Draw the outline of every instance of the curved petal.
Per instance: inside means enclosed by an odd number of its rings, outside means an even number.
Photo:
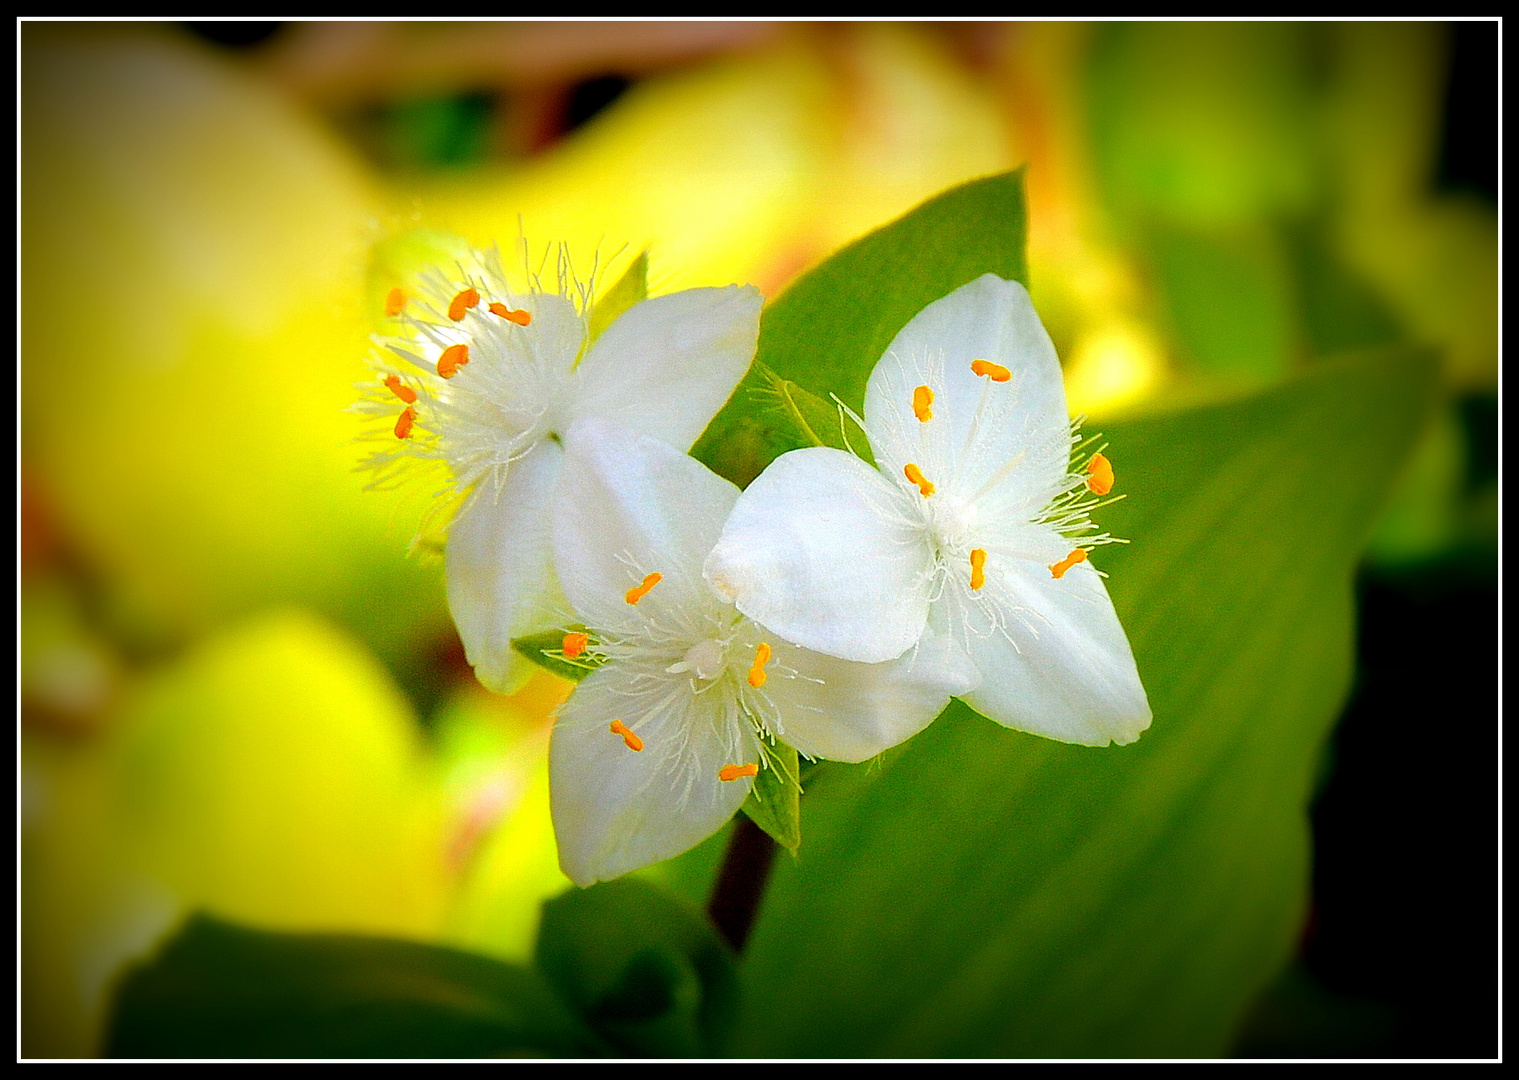
[[[874,469],[844,451],[819,447],[790,452],[775,460],[739,498],[705,569],[708,583],[742,612],[789,642],[842,659],[873,663],[894,659],[917,642],[926,624],[934,565],[925,530],[909,516],[913,509],[899,490]]]
[[[689,447],[732,393],[753,359],[763,298],[752,285],[687,290],[638,303],[613,322],[594,343],[579,367],[579,396],[573,407],[575,418],[598,416],[655,437],[683,450]]]
[[[550,514],[564,454],[559,444],[544,440],[511,466],[499,490],[488,479],[479,485],[450,528],[446,551],[446,575],[449,606],[469,659],[481,683],[493,691],[507,693],[517,688],[533,668],[511,648],[511,639],[564,621],[564,604],[553,571],[550,547]]]
[[[1066,742],[1095,746],[1132,743],[1151,723],[1151,712],[1128,642],[1102,580],[1089,563],[1078,564],[1058,579],[1027,563],[1005,569],[999,590],[1006,631],[968,637],[968,649],[983,678],[977,690],[962,696],[971,707],[1004,726]]]
[[[646,636],[650,624],[693,631],[691,623],[722,607],[700,577],[703,564],[739,494],[738,488],[686,454],[661,441],[595,418],[577,423],[565,436],[566,456],[554,518],[555,561],[570,604],[588,625],[607,631]],[[660,582],[639,601],[636,614],[624,597],[653,571],[661,574]]]
[[[562,870],[582,888],[680,854],[715,832],[740,808],[753,784],[751,779],[722,782],[718,773],[725,765],[758,762],[760,750],[748,725],[720,722],[721,718],[704,714],[708,698],[691,694],[684,681],[656,671],[638,673],[619,666],[600,669],[586,678],[559,711],[550,745],[551,806]],[[642,750],[635,752],[609,726],[619,719],[642,740]]]
[[[1061,369],[1054,349],[1023,286],[988,273],[926,307],[900,331],[868,379],[865,404],[865,426],[877,461],[885,474],[896,477],[910,461],[953,496],[971,500],[988,487],[999,490],[999,501],[1025,503],[1037,511],[1047,503],[1064,479],[1069,459],[1069,423]],[[1000,383],[971,371],[974,360],[986,360],[1007,368],[1012,377]],[[914,409],[914,393],[922,385],[932,390],[931,419],[920,420]]]
[[[774,720],[775,734],[807,757],[852,762],[865,760],[916,735],[943,711],[952,696],[963,695],[977,684],[980,675],[964,652],[947,636],[926,634],[917,647],[895,660],[872,664],[841,660],[780,642],[752,622],[741,639],[748,651],[763,638],[773,649],[764,684],[754,694],[768,706],[758,711]]]

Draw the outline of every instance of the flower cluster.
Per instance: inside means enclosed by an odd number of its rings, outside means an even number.
[[[563,870],[584,886],[686,851],[718,829],[748,797],[761,769],[779,767],[771,749],[779,740],[808,757],[860,762],[922,730],[955,695],[1005,726],[1088,746],[1134,741],[1151,717],[1127,641],[1089,552],[1111,540],[1088,517],[1114,485],[1111,463],[1070,425],[1057,357],[1022,286],[988,274],[925,308],[899,334],[869,378],[863,426],[879,467],[821,446],[781,455],[744,493],[684,453],[748,369],[755,347],[760,299],[753,288],[696,289],[638,303],[588,343],[586,308],[555,292],[514,293],[490,256],[452,273],[430,273],[419,297],[391,293],[387,310],[400,322],[362,409],[394,420],[378,468],[408,453],[446,461],[462,504],[446,544],[449,602],[472,664],[487,687],[509,688],[518,676],[512,639],[559,626],[564,658],[592,669],[558,713],[551,746],[552,809]]]

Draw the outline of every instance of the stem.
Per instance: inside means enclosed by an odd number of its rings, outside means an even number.
[[[720,933],[736,952],[742,953],[762,898],[778,845],[746,815],[741,814],[730,841],[708,907],[708,915]]]

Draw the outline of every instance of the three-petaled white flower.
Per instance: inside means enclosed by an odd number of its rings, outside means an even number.
[[[703,565],[740,493],[736,487],[669,445],[590,419],[569,430],[553,530],[555,559],[566,596],[591,633],[565,635],[566,657],[588,656],[603,663],[581,682],[557,715],[550,751],[552,812],[563,871],[582,887],[684,852],[720,828],[743,803],[766,760],[767,739],[779,738],[809,756],[857,762],[905,739],[929,723],[954,695],[974,685],[976,674],[948,643],[928,639],[915,654],[881,664],[853,663],[797,649],[735,610],[702,580]]]
[[[880,470],[843,451],[818,447],[780,456],[741,496],[705,568],[708,581],[744,613],[793,643],[841,658],[876,663],[900,656],[929,636],[956,642],[980,674],[979,686],[961,695],[971,707],[1003,725],[1068,742],[1092,745],[1133,742],[1150,723],[1151,714],[1130,648],[1099,573],[1085,560],[1089,549],[1112,540],[1095,532],[1088,515],[1112,484],[1111,467],[1099,453],[1076,456],[1057,355],[1022,285],[987,274],[926,307],[898,334],[868,379],[863,425]]]
[[[510,639],[564,621],[564,606],[551,569],[550,522],[563,465],[563,433],[580,418],[603,418],[686,449],[729,397],[754,356],[762,297],[754,287],[699,288],[643,301],[624,312],[588,347],[588,312],[568,297],[569,274],[561,272],[560,292],[514,292],[493,252],[423,276],[420,297],[391,290],[386,309],[406,331],[384,342],[388,350],[374,359],[381,380],[370,385],[357,411],[386,417],[386,448],[368,462],[383,471],[406,455],[440,459],[450,468],[452,495],[463,500],[449,532],[445,554],[449,607],[479,681],[493,690],[509,692],[533,669],[511,649]]]

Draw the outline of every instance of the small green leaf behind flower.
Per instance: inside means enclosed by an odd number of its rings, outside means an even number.
[[[590,652],[584,652],[572,658],[565,655],[564,644],[567,636],[578,633],[585,634],[587,629],[577,624],[562,630],[556,629],[512,639],[512,647],[517,653],[551,673],[578,683],[604,663],[604,659]],[[595,643],[589,637],[588,642]]]
[[[638,303],[648,299],[648,252],[642,252],[635,257],[618,281],[604,291],[591,308],[589,322],[588,345],[596,340],[618,317]]]
[[[795,749],[783,743],[775,742],[765,745],[767,764],[756,776],[754,785],[742,809],[743,813],[779,844],[795,855],[801,842],[800,811],[799,755]]]

